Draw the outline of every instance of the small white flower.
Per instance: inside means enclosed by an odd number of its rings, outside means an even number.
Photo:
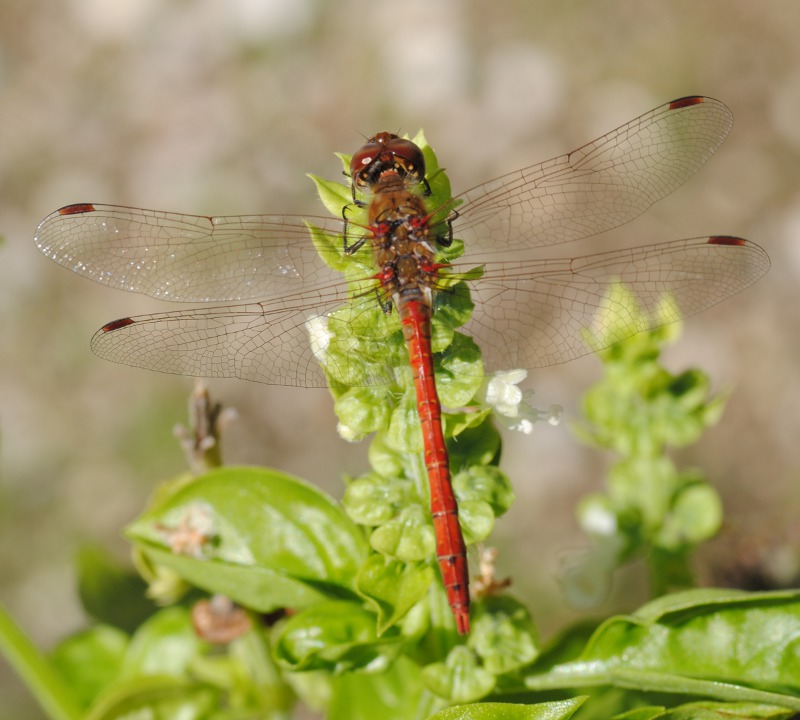
[[[484,401],[488,404],[493,406],[498,413],[507,417],[517,417],[518,407],[523,397],[523,391],[516,385],[527,378],[527,371],[520,369],[497,373],[486,381],[484,388]]]
[[[350,427],[340,422],[337,426],[337,431],[341,438],[348,442],[356,442],[361,440],[362,436],[357,433]]]
[[[598,502],[589,503],[580,513],[579,521],[582,528],[588,535],[609,536],[617,533],[617,517],[611,509]]]
[[[484,402],[493,407],[499,419],[510,429],[529,434],[533,431],[533,427],[536,422],[545,421],[552,425],[558,425],[560,420],[563,409],[557,405],[552,405],[546,411],[535,408],[532,404],[534,394],[532,390],[522,391],[517,385],[527,378],[527,371],[520,369],[495,373],[491,378],[487,378],[478,396]]]
[[[334,334],[328,328],[328,317],[320,314],[307,320],[305,324],[306,330],[309,336],[312,351],[318,362],[324,367],[327,362],[327,349]]]

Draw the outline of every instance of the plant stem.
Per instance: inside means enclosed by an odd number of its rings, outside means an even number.
[[[48,715],[52,720],[81,720],[83,713],[69,689],[51,664],[38,650],[10,616],[4,607],[0,603],[0,652],[4,655]]]

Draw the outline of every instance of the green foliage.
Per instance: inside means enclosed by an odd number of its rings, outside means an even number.
[[[769,704],[800,710],[800,655],[797,651],[800,623],[800,591],[753,593],[732,590],[700,589],[661,597],[628,616],[611,617],[599,627],[576,658],[546,667],[535,667],[522,680],[527,689],[535,691],[613,685],[631,690],[658,693],[677,693],[715,698],[729,702],[745,702]]]
[[[39,653],[0,608],[0,646],[53,718],[69,720],[289,718],[298,699],[332,720],[590,720],[784,720],[800,709],[800,592],[758,593],[701,589],[661,596],[631,614],[570,626],[543,647],[528,609],[485,570],[472,608],[470,636],[458,637],[437,566],[420,429],[408,359],[396,313],[387,315],[378,303],[352,303],[309,326],[310,339],[328,373],[342,436],[351,441],[371,435],[369,473],[347,480],[342,504],[297,478],[263,468],[224,467],[175,478],[158,488],[148,508],[126,530],[151,596],[167,608],[140,601],[114,606],[113,597],[139,593],[139,585],[96,550],[81,554],[81,596],[97,623],[64,640],[47,659]],[[573,580],[607,582],[614,568],[638,554],[650,560],[656,591],[689,581],[689,552],[718,529],[721,512],[717,496],[697,471],[678,471],[664,450],[693,442],[720,415],[724,400],[708,396],[708,380],[698,370],[672,375],[657,363],[661,345],[675,335],[674,326],[640,334],[602,352],[607,378],[585,395],[583,439],[620,456],[610,473],[607,492],[582,501],[579,516],[597,542]],[[539,418],[516,386],[525,373],[511,371],[483,381],[480,349],[459,330],[473,311],[466,281],[481,274],[479,267],[462,277],[441,271],[449,291],[436,294],[433,328],[437,384],[445,410],[443,420],[462,529],[469,545],[484,540],[515,499],[510,481],[498,467],[502,440],[492,421],[500,413],[522,429]],[[354,302],[369,288],[375,271],[368,247],[346,256],[334,235],[310,227],[312,239],[325,262],[346,274]],[[430,210],[440,219],[455,207],[446,177],[420,134],[429,170]],[[315,179],[322,201],[336,217],[351,200],[349,186]],[[598,319],[594,343],[600,345],[618,333],[612,312]],[[608,306],[636,313],[624,288],[614,287]],[[207,594],[235,601],[201,614],[195,600]],[[444,264],[462,252],[458,239],[437,259]],[[660,318],[637,317],[637,326],[646,327],[671,315]],[[353,224],[363,223],[363,212],[351,207]],[[368,385],[388,372],[392,383]]]
[[[608,313],[598,318],[596,333],[586,338],[591,345],[601,348],[620,333],[617,308],[624,307],[626,321],[650,329],[597,353],[604,365],[605,377],[585,394],[583,403],[584,423],[576,427],[579,436],[590,445],[614,452],[618,458],[609,470],[606,492],[584,497],[577,510],[581,524],[594,543],[582,561],[570,569],[564,584],[574,604],[588,606],[605,598],[614,569],[640,555],[648,561],[654,595],[693,585],[689,562],[694,547],[716,534],[722,522],[722,510],[719,496],[697,469],[679,470],[665,451],[695,442],[705,430],[719,420],[727,396],[710,394],[710,381],[702,371],[692,369],[674,375],[660,364],[661,347],[679,335],[679,324],[664,324],[678,312],[666,297],[654,318],[643,315],[624,286],[616,285],[609,290]]]
[[[342,512],[336,503],[313,486],[275,471],[255,468],[219,468],[181,486],[146,512],[128,528],[127,535],[151,561],[175,571],[188,582],[211,593],[219,593],[261,613],[287,607],[302,609],[322,600],[354,595],[354,577],[366,554],[366,547],[361,532]]]
[[[138,574],[129,569],[122,569],[103,547],[85,546],[78,553],[76,560],[78,576],[78,591],[83,609],[96,621],[131,633],[154,611],[153,603],[145,597],[146,584]]]

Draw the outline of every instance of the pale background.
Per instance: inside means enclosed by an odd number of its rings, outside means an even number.
[[[363,136],[380,130],[425,131],[458,192],[492,176],[565,152],[670,99],[696,93],[720,98],[735,112],[735,129],[712,161],[674,195],[617,234],[617,240],[640,243],[707,234],[735,234],[763,244],[773,259],[772,271],[759,285],[688,322],[683,339],[667,356],[671,368],[700,365],[712,375],[716,388],[736,388],[722,423],[679,459],[702,467],[725,498],[728,535],[704,554],[706,573],[735,561],[735,549],[781,546],[800,505],[800,399],[797,283],[800,266],[800,2],[782,1],[621,0],[617,1],[295,0],[5,0],[0,7],[0,236],[0,314],[2,365],[0,373],[0,599],[44,648],[86,623],[75,596],[73,555],[82,542],[102,543],[123,560],[127,552],[119,530],[137,514],[153,485],[185,467],[170,428],[185,418],[185,399],[192,381],[105,363],[90,353],[87,340],[100,324],[120,316],[167,308],[155,301],[101,287],[57,267],[34,248],[32,235],[41,217],[69,202],[104,202],[194,213],[320,212],[307,171],[335,178],[341,169],[333,151],[353,152]],[[582,542],[572,513],[577,498],[600,487],[607,459],[580,446],[565,426],[538,428],[532,437],[507,435],[504,465],[518,489],[518,502],[495,531],[501,575],[511,575],[547,636],[575,615],[563,604],[556,577],[563,560]],[[214,395],[240,412],[223,448],[228,463],[263,463],[300,475],[341,496],[341,473],[365,470],[366,444],[350,446],[338,438],[328,393],[226,382],[213,382]],[[529,380],[542,406],[560,402],[574,416],[580,393],[599,375],[592,357],[535,373]],[[35,718],[38,711],[0,659],[0,717]],[[645,597],[635,572],[623,578],[607,607],[631,609]]]

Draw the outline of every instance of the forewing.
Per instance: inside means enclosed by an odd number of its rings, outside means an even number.
[[[724,104],[712,98],[693,96],[665,104],[568,154],[507,174],[469,190],[458,197],[464,203],[457,208],[458,217],[453,224],[455,236],[464,240],[468,252],[495,252],[532,249],[588,237],[628,222],[677,188],[701,167],[726,137],[732,125],[732,114]]]
[[[335,218],[264,215],[219,217],[191,215],[100,204],[78,204],[64,207],[45,218],[36,231],[35,242],[41,251],[62,266],[102,284],[171,301],[210,302],[276,298],[308,288],[328,285],[338,276],[319,256],[318,251],[329,254],[331,263],[340,262],[344,224]],[[318,227],[322,242],[314,245],[308,224]]]

